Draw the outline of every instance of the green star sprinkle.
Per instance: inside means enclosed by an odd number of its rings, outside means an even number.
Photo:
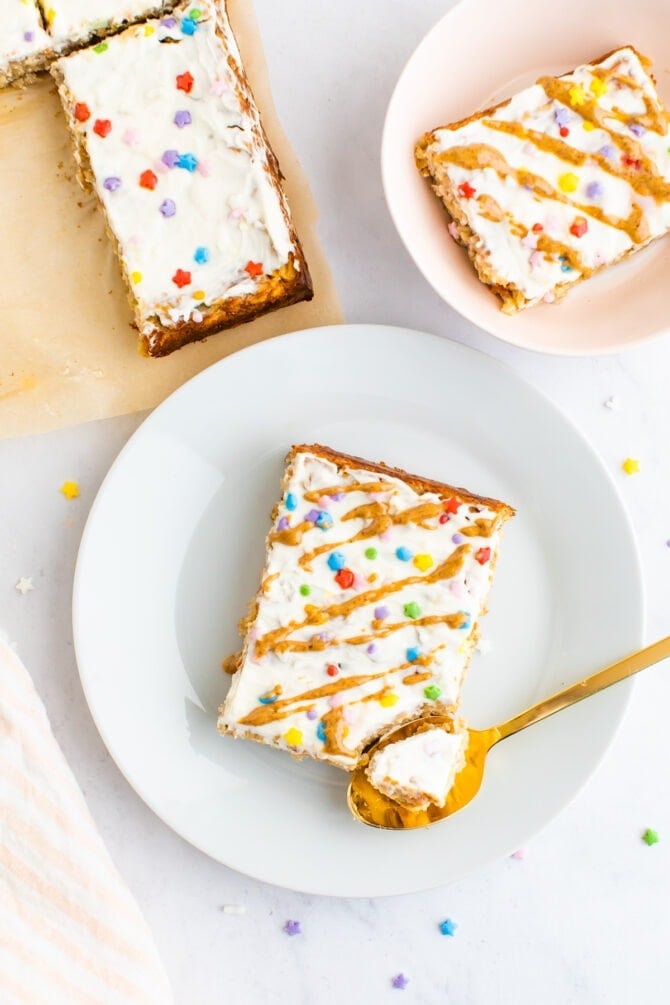
[[[421,614],[421,610],[417,602],[413,601],[412,602],[405,604],[403,609],[406,617],[413,619],[418,618]]]
[[[649,846],[651,846],[659,842],[660,838],[657,832],[649,828],[647,828],[642,836],[642,840]]]
[[[371,560],[376,559],[378,555],[378,551],[374,547],[370,547],[365,550],[365,557]]]
[[[427,699],[432,700],[437,700],[440,696],[442,692],[440,687],[436,685],[430,685],[424,689],[424,694]]]
[[[311,592],[311,590],[309,586],[305,584],[303,584],[299,587],[299,591],[302,596],[309,596]]]
[[[94,46],[94,52],[97,54],[102,54],[108,50],[108,42],[100,42]]]

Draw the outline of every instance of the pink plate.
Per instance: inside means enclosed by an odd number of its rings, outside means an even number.
[[[562,73],[628,42],[651,59],[661,98],[670,106],[670,5],[667,0],[637,0],[633,5],[619,0],[563,0],[555,5],[522,0],[462,0],[427,35],[409,61],[397,85],[387,113],[382,146],[382,175],[389,209],[401,237],[419,269],[442,298],[458,312],[484,330],[514,345],[547,353],[573,355],[618,351],[670,330],[670,301],[666,284],[670,271],[670,237],[661,239],[628,260],[579,285],[559,304],[537,306],[511,317],[502,314],[497,298],[478,280],[464,251],[448,237],[444,210],[414,166],[413,144],[425,131],[469,115],[513,94],[545,73]]]

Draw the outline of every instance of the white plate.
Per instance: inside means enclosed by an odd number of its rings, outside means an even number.
[[[601,759],[625,709],[631,685],[619,685],[506,741],[492,754],[481,794],[463,813],[424,832],[391,833],[368,829],[351,818],[344,799],[348,775],[330,766],[295,761],[284,753],[216,734],[216,710],[228,687],[220,660],[238,646],[236,626],[258,584],[269,513],[277,495],[284,454],[291,443],[317,441],[507,500],[519,509],[506,534],[483,634],[495,645],[489,656],[476,656],[466,686],[464,710],[474,726],[487,726],[638,647],[642,640],[642,585],[633,535],[610,477],[583,438],[542,396],[493,359],[440,338],[396,328],[350,325],[305,331],[263,343],[225,359],[184,385],[146,420],[116,460],[93,506],[81,545],[74,587],[74,635],[83,688],[102,738],[130,784],[165,822],[195,846],[236,870],[275,884],[313,893],[365,897],[431,888],[516,849],[572,799]]]
[[[581,355],[617,351],[668,331],[667,278],[670,267],[670,239],[656,241],[648,248],[576,287],[560,303],[535,307],[509,316],[501,312],[498,298],[479,281],[465,251],[448,236],[446,213],[425,179],[419,176],[414,160],[414,145],[422,134],[442,124],[457,121],[509,97],[547,73],[562,73],[624,44],[633,44],[652,59],[659,92],[666,105],[670,102],[670,4],[665,0],[636,0],[635,5],[617,0],[565,0],[552,4],[528,0],[461,0],[433,27],[411,56],[398,82],[388,108],[382,144],[382,170],[385,193],[392,218],[411,257],[436,292],[457,311],[484,330],[512,344],[552,354]]]

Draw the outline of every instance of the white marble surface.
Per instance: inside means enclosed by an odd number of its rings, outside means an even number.
[[[81,529],[106,469],[141,419],[137,415],[19,441],[0,441],[0,623],[17,644],[47,706],[54,727],[117,864],[147,914],[173,982],[178,1004],[289,1002],[299,1005],[396,1001],[463,1004],[626,1005],[636,1000],[666,1001],[670,986],[670,816],[666,712],[670,697],[670,667],[662,664],[639,677],[626,719],[605,760],[573,804],[530,843],[525,860],[504,860],[449,887],[415,895],[374,901],[340,901],[303,896],[250,881],[209,860],[169,831],[140,801],[113,765],[87,712],[73,657],[70,617],[72,575]],[[308,0],[257,0],[278,109],[311,180],[322,212],[321,234],[337,278],[348,321],[384,322],[431,330],[477,347],[505,361],[562,407],[586,434],[615,474],[637,531],[646,584],[648,641],[670,632],[670,454],[666,446],[670,430],[670,337],[619,356],[591,359],[553,359],[506,347],[465,323],[439,301],[408,260],[387,216],[380,186],[378,155],[384,110],[394,82],[415,44],[449,4],[444,0],[324,4]],[[80,481],[82,498],[68,504],[57,490],[66,477]],[[618,469],[627,454],[641,459],[642,473],[629,479]],[[300,919],[305,934],[290,939],[281,929],[287,918]],[[436,925],[447,916],[459,923],[455,938],[441,936]],[[35,590],[23,598],[13,586],[21,575],[34,578]],[[648,825],[659,831],[662,841],[649,849],[639,836]],[[391,988],[390,978],[401,970],[411,979],[404,993]],[[610,395],[620,396],[621,408],[614,413],[602,406]],[[222,914],[223,904],[244,906],[245,914]]]

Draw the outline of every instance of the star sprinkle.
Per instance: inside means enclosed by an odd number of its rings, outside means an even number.
[[[453,920],[447,918],[439,924],[439,929],[442,935],[447,936],[453,937],[458,926]]]
[[[518,849],[518,850],[511,854],[510,858],[517,860],[521,860],[525,859],[526,855],[526,850],[523,848]]]
[[[578,84],[574,84],[569,90],[569,95],[570,103],[575,107],[583,105],[585,102],[585,94],[582,87]]]
[[[622,464],[622,470],[629,476],[640,472],[640,464],[639,460],[627,457]]]
[[[191,93],[194,83],[194,78],[190,72],[186,71],[187,72],[177,75],[176,82],[177,89],[181,90],[188,94]]]
[[[399,973],[391,979],[391,984],[393,988],[401,990],[405,990],[409,982],[409,980],[403,973]]]
[[[642,840],[650,847],[660,841],[659,836],[657,832],[649,828],[645,830],[642,836]]]
[[[614,395],[611,396],[603,403],[604,407],[611,411],[615,411],[619,410],[620,406],[620,400],[618,396]]]
[[[284,932],[288,935],[293,936],[302,934],[301,923],[296,920],[287,920],[283,928]]]
[[[65,481],[59,490],[64,495],[67,500],[72,500],[79,497],[80,493],[78,483],[74,481]]]
[[[15,589],[19,592],[24,596],[29,592],[34,590],[33,582],[31,577],[21,577],[16,584]]]

